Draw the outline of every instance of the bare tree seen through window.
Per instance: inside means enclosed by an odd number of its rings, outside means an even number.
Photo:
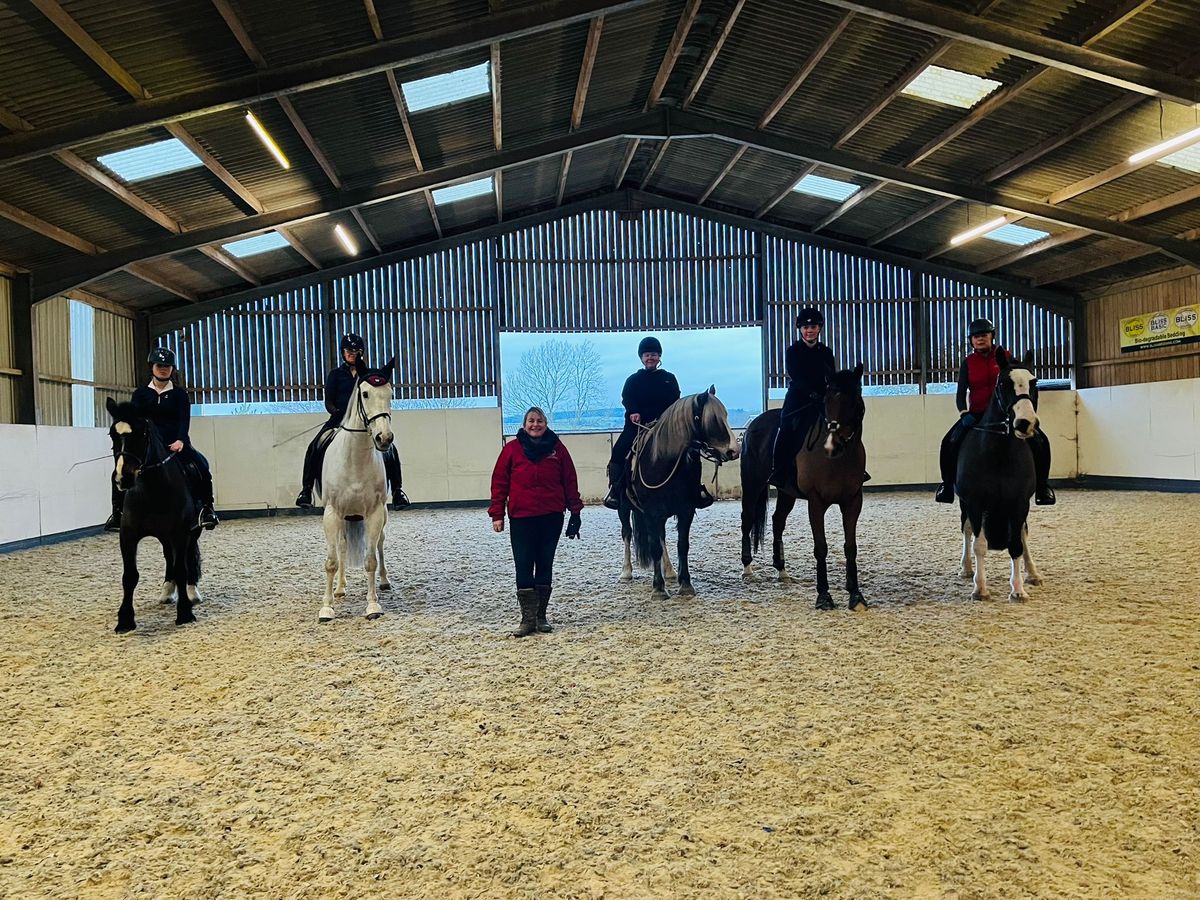
[[[553,426],[558,417],[571,417],[573,427],[580,426],[587,412],[603,400],[605,385],[600,354],[591,340],[579,341],[552,339],[522,353],[516,368],[505,374],[503,400],[505,415],[519,417],[530,407],[539,406],[545,411]]]

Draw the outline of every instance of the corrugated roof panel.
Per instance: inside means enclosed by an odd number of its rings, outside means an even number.
[[[1107,216],[1138,205],[1152,199],[1162,198],[1184,189],[1200,185],[1200,176],[1156,163],[1078,196],[1063,204],[1066,208],[1099,216]],[[1137,221],[1130,224],[1142,224]]]
[[[344,184],[368,184],[413,173],[416,169],[393,95],[385,75],[376,75],[297,95],[293,101],[296,111]],[[415,114],[414,118],[435,115],[434,111]],[[316,174],[328,186],[328,180],[319,169]],[[305,157],[312,157],[302,145],[301,151]],[[294,132],[290,123],[285,126]]]
[[[164,290],[139,279],[122,270],[110,274],[87,285],[87,289],[102,297],[136,310],[141,310],[165,306],[186,304],[187,302]]]
[[[1159,254],[1152,254],[1120,265],[1107,267],[1084,275],[1068,279],[1051,286],[1057,289],[1080,292],[1108,286],[1175,268],[1179,265],[1177,261]]]
[[[561,168],[561,159],[557,157],[546,160],[506,169],[503,182],[503,199],[505,218],[515,217],[535,209],[554,204],[557,198],[557,189]],[[492,204],[492,218],[495,219],[495,203],[493,199]]]
[[[490,194],[467,199],[455,203],[439,205],[437,209],[438,218],[445,233],[460,232],[467,229],[493,224],[497,221],[497,208],[495,196]],[[507,196],[505,202],[507,206]]]
[[[1191,58],[1200,44],[1200,21],[1194,0],[1157,0],[1118,29],[1093,45],[1092,49],[1162,70],[1168,70],[1180,62]]]
[[[410,123],[418,149],[426,169],[483,158],[494,153],[491,96],[469,100],[451,106],[410,115]]]
[[[985,18],[998,23],[1066,42],[1077,43],[1099,22],[1108,20],[1108,8],[1112,7],[1111,3],[1093,3],[1082,0],[1006,0],[987,11]]]
[[[752,149],[746,152],[713,193],[708,202],[742,211],[755,211],[797,180],[805,166],[803,162]]]
[[[60,0],[62,7],[93,39],[146,89],[155,96],[199,89],[252,73],[254,67],[213,4],[197,0],[155,0],[154,4],[135,0]]]
[[[323,56],[375,43],[364,4],[355,0],[254,0],[232,4],[255,46],[271,68],[297,63],[307,63]]]
[[[501,93],[504,146],[532,143],[565,134],[569,131],[573,103],[588,33],[588,24],[585,22],[503,43],[500,49]]]
[[[5,218],[0,215],[0,261],[6,262],[36,271],[47,271],[60,264],[77,264],[87,258],[84,254],[65,246],[58,242],[31,231]]]
[[[423,192],[379,203],[361,207],[359,211],[374,232],[385,249],[400,247],[416,242],[437,238],[432,219]]]
[[[928,205],[930,196],[886,186],[856,204],[829,226],[829,231],[863,241],[881,230],[903,219]]]
[[[640,113],[645,106],[649,91],[675,29],[684,0],[665,0],[605,18],[583,118],[584,125],[593,124],[612,117]]]
[[[210,293],[224,289],[249,286],[246,282],[234,273],[197,251],[189,252],[169,257],[161,257],[145,263],[146,267],[172,285],[189,290],[199,295]]]
[[[672,141],[652,178],[644,188],[650,191],[662,193],[694,200],[723,168],[736,148],[728,142],[709,138],[691,138]]]
[[[376,9],[385,40],[453,25],[488,16],[489,10],[489,0],[393,0],[393,2],[376,2]],[[519,4],[508,3],[504,6],[513,6]]]
[[[614,189],[613,183],[618,169],[623,159],[625,141],[614,140],[575,152],[569,169],[566,196],[572,198],[599,192],[606,192]]]

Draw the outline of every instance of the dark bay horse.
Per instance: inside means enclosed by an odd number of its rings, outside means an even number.
[[[959,496],[963,542],[961,576],[974,579],[973,599],[988,599],[984,565],[987,549],[1007,549],[1011,559],[1010,601],[1029,599],[1024,584],[1038,585],[1042,579],[1029,553],[1027,518],[1036,483],[1033,455],[1027,442],[1037,432],[1037,382],[1032,371],[1032,353],[1027,352],[1022,361],[1015,361],[1000,349],[997,360],[1001,367],[992,400],[979,423],[971,428],[960,448],[955,486]],[[971,552],[976,563],[972,572]],[[1025,572],[1023,579],[1021,568],[1023,557]]]
[[[836,504],[842,512],[846,566],[846,586],[851,610],[868,605],[858,586],[856,528],[862,506],[866,456],[862,440],[862,425],[865,414],[861,385],[862,364],[851,370],[842,370],[828,377],[821,416],[807,434],[796,460],[796,483],[807,503],[817,569],[817,608],[825,610],[837,607],[828,589],[825,513]],[[743,578],[753,578],[751,563],[764,535],[774,437],[780,421],[780,410],[770,410],[753,420],[744,434],[741,467],[742,495],[742,546]],[[788,516],[799,498],[791,491],[779,492],[773,517],[773,564],[782,581],[790,580],[785,568],[782,537]]]
[[[123,634],[136,628],[132,594],[140,578],[137,566],[137,547],[143,537],[155,537],[161,544],[168,564],[162,599],[169,600],[171,581],[177,589],[176,624],[183,625],[196,621],[191,607],[198,596],[196,588],[201,574],[198,542],[201,529],[198,524],[200,505],[190,489],[187,475],[175,455],[167,450],[154,426],[133,403],[116,403],[109,397],[106,407],[113,420],[110,430],[115,456],[114,482],[125,494],[119,534],[123,566],[123,595],[115,631]]]
[[[691,525],[695,515],[702,456],[718,463],[735,459],[738,455],[737,439],[729,427],[727,410],[716,396],[714,385],[707,392],[683,397],[672,404],[657,421],[643,432],[635,443],[628,489],[620,494],[618,510],[628,557],[631,536],[638,564],[643,567],[653,566],[652,599],[667,598],[662,566],[666,520],[675,515],[677,522],[679,595],[694,596],[688,561]]]

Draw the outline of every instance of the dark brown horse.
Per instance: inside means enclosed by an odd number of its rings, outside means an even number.
[[[781,581],[791,580],[785,568],[782,536],[788,516],[799,498],[807,499],[817,570],[817,609],[832,609],[836,607],[828,588],[826,539],[824,517],[829,507],[837,505],[842,513],[846,567],[846,583],[850,609],[868,606],[858,586],[856,527],[862,506],[866,456],[862,440],[862,427],[865,411],[861,388],[862,364],[851,370],[843,370],[829,376],[821,416],[810,429],[796,458],[796,484],[802,496],[788,489],[779,493],[773,518],[773,563]],[[742,546],[743,578],[753,578],[751,563],[764,535],[773,442],[780,418],[780,410],[770,410],[752,421],[744,434],[741,462],[742,500]]]

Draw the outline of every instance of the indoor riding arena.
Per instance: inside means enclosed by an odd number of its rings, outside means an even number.
[[[0,727],[0,897],[695,897],[1196,898],[1200,888],[1200,18],[1187,0],[165,0],[0,0]]]

